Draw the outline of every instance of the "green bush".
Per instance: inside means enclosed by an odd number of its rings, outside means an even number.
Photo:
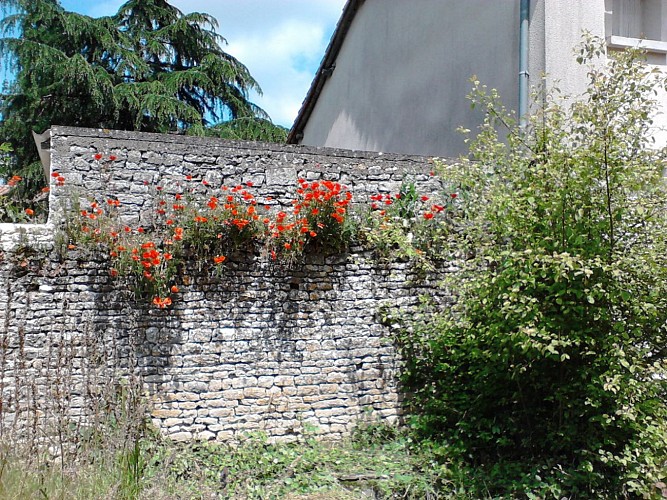
[[[487,119],[470,148],[475,159],[446,174],[460,185],[461,216],[454,221],[462,272],[447,285],[459,291],[458,303],[449,310],[425,311],[401,337],[406,364],[405,381],[414,393],[415,426],[419,432],[447,445],[470,471],[471,483],[483,488],[485,495],[524,495],[611,498],[658,495],[655,484],[664,479],[667,454],[667,337],[667,231],[665,213],[664,152],[647,147],[656,87],[666,82],[641,62],[641,54],[629,51],[602,60],[603,44],[589,39],[581,47],[579,62],[588,65],[590,82],[586,93],[567,108],[561,96],[542,95],[543,105],[524,128],[513,125],[498,104],[497,95],[476,82],[473,100],[487,111]],[[509,134],[501,141],[496,125],[510,124]]]

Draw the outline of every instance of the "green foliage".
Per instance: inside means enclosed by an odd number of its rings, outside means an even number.
[[[364,497],[370,492],[376,498],[395,498],[418,499],[441,498],[440,488],[450,473],[448,468],[434,466],[432,451],[426,447],[423,452],[413,446],[411,439],[403,433],[381,424],[374,424],[366,428],[358,428],[353,439],[335,443],[320,442],[308,434],[298,442],[270,444],[264,434],[258,433],[247,436],[238,446],[232,447],[217,443],[201,443],[182,447],[158,446],[155,454],[154,471],[162,476],[162,482],[171,489],[182,488],[188,483],[191,490],[200,491],[204,488],[227,498],[245,498],[252,499],[275,498],[352,499]]]
[[[371,248],[380,259],[390,261],[398,259],[410,260],[419,268],[426,271],[433,270],[435,261],[441,261],[450,257],[449,250],[445,242],[450,232],[450,222],[457,209],[457,193],[444,193],[436,200],[419,193],[414,182],[405,179],[397,193],[378,194],[371,196],[371,206],[360,229],[360,237],[367,247]]]
[[[24,201],[26,193],[30,191],[32,186],[43,182],[43,175],[40,168],[38,172],[27,170],[22,173],[30,177],[27,178],[16,175],[12,175],[12,149],[9,143],[2,143],[0,146],[0,178],[4,182],[0,186],[0,222],[11,222],[15,223],[26,222],[35,217],[45,218],[44,207],[38,203],[32,203],[26,207]],[[35,201],[47,198],[47,194],[43,193]]]
[[[0,96],[0,141],[11,142],[17,161],[17,173],[27,179],[33,178],[25,172],[40,172],[31,131],[40,133],[53,124],[165,133],[174,132],[258,140],[283,140],[285,129],[273,125],[264,111],[248,100],[249,92],[262,90],[244,65],[221,49],[224,39],[216,31],[217,21],[207,14],[197,13],[184,14],[165,0],[127,0],[114,16],[94,18],[64,10],[56,0],[7,0],[1,26],[0,53],[16,77]]]
[[[529,494],[552,497],[572,496],[600,498],[657,494],[653,485],[666,477],[667,445],[667,258],[666,195],[663,177],[665,153],[646,146],[655,89],[666,84],[632,50],[601,61],[601,43],[589,39],[581,48],[580,61],[589,65],[589,90],[567,109],[559,96],[543,95],[544,108],[533,116],[527,129],[516,128],[498,105],[497,96],[476,82],[474,99],[489,115],[471,149],[476,160],[446,174],[461,187],[462,217],[454,219],[455,231],[461,234],[451,249],[459,254],[463,272],[447,285],[459,291],[459,304],[447,311],[427,310],[402,337],[406,366],[405,379],[415,393],[416,429],[457,452],[485,493],[497,495]],[[511,125],[506,142],[499,139],[497,124]]]

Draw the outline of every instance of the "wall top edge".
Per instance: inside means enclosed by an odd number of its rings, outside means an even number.
[[[61,138],[72,137],[143,142],[215,147],[230,149],[246,150],[250,149],[270,152],[358,159],[376,159],[380,158],[393,161],[399,161],[423,163],[433,160],[433,157],[429,157],[378,152],[351,150],[300,145],[234,140],[215,138],[191,136],[180,134],[163,134],[105,129],[97,128],[83,128],[67,126],[53,125],[51,129],[52,144]],[[448,158],[438,158],[449,163],[458,162],[458,159]]]

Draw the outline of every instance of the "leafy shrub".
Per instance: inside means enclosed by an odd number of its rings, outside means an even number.
[[[471,149],[476,160],[447,173],[461,186],[461,216],[452,221],[459,237],[452,250],[458,252],[464,272],[448,285],[459,290],[459,303],[449,311],[427,311],[401,337],[406,362],[405,379],[414,392],[415,426],[423,434],[447,444],[471,470],[475,481],[490,495],[525,494],[543,496],[618,497],[658,494],[654,485],[665,478],[667,458],[667,239],[664,152],[646,147],[655,88],[666,83],[641,62],[638,52],[629,51],[600,62],[604,45],[591,39],[582,46],[579,61],[588,65],[590,81],[587,92],[568,109],[560,97],[544,96],[544,106],[525,129],[512,126],[506,141],[500,140],[495,125],[512,122],[498,106],[497,96],[477,83],[474,97],[489,115]]]

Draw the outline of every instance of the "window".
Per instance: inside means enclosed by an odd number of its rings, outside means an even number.
[[[667,54],[667,0],[606,0],[606,32],[608,45],[611,49],[639,46],[647,50],[649,54],[649,62],[656,64],[665,64],[665,54]]]

